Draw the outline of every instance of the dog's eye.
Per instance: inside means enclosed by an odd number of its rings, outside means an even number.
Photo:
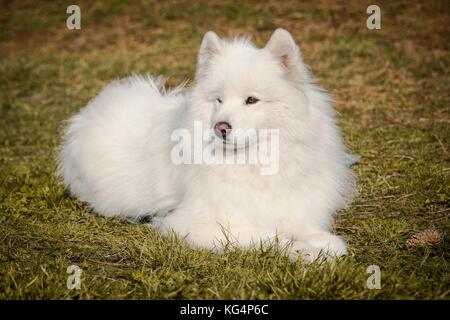
[[[216,100],[220,105],[222,102],[223,101],[219,98],[217,98]]]
[[[245,104],[254,104],[258,102],[260,100],[258,99],[250,96],[250,97],[247,98],[245,102]]]

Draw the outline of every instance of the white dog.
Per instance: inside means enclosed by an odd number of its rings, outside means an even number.
[[[218,248],[220,242],[232,241],[244,247],[275,238],[289,245],[289,255],[294,258],[300,253],[308,260],[313,260],[322,252],[328,257],[346,255],[346,243],[332,232],[333,215],[347,204],[354,185],[352,172],[346,164],[347,156],[335,119],[329,96],[315,85],[292,37],[286,30],[277,29],[263,49],[256,48],[248,39],[237,38],[224,41],[211,31],[205,34],[199,52],[195,83],[189,91],[181,87],[165,92],[163,81],[155,78],[135,76],[114,82],[104,88],[98,96],[69,121],[60,156],[60,172],[67,188],[81,200],[87,202],[96,212],[106,216],[136,218],[152,215],[152,224],[165,233],[172,230],[183,236],[193,247]],[[205,129],[213,129],[221,140],[212,147],[217,154],[229,148],[233,154],[248,152],[250,144],[236,145],[233,135],[240,136],[239,129],[277,129],[279,133],[277,172],[273,174],[261,174],[261,164],[177,164],[173,158],[173,133],[180,128],[193,134],[195,121],[201,123]],[[251,145],[260,144],[265,139],[258,137]]]

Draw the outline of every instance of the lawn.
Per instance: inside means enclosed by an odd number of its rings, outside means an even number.
[[[450,299],[450,143],[450,23],[450,6],[448,1],[407,2],[377,1],[382,13],[381,30],[368,30],[366,25],[368,1],[313,1],[306,3],[298,1],[268,2],[248,1],[137,1],[126,4],[122,1],[76,1],[81,9],[81,30],[67,30],[66,25],[68,1],[1,1],[0,7],[0,299],[392,299]],[[171,86],[193,77],[197,51],[203,34],[210,29],[222,36],[249,35],[262,47],[276,27],[284,27],[293,34],[320,85],[332,93],[345,140],[352,152],[361,156],[354,168],[358,178],[358,195],[350,207],[339,214],[335,228],[349,242],[349,255],[331,264],[292,262],[276,250],[230,250],[222,255],[188,248],[181,239],[162,237],[157,231],[142,225],[93,215],[88,207],[70,196],[55,178],[56,158],[64,121],[87,103],[109,81],[135,73],[165,74]],[[81,267],[81,289],[71,290],[66,285],[70,265]],[[368,289],[369,265],[378,265],[381,272],[381,289]],[[434,230],[436,241],[412,241],[408,239],[427,229]]]

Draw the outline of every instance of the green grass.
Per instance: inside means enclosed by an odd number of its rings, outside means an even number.
[[[69,32],[65,27],[67,2],[61,1],[2,1],[0,8],[0,299],[132,298],[308,299],[399,299],[450,299],[449,243],[450,185],[450,115],[450,57],[448,40],[450,13],[448,2],[377,2],[382,11],[382,30],[372,31],[365,29],[367,0],[347,5],[343,2],[233,2],[223,1],[137,2],[125,5],[120,1],[79,1],[82,13],[82,30]],[[336,222],[336,230],[348,240],[350,255],[331,265],[306,265],[299,261],[292,263],[276,250],[230,250],[222,255],[190,249],[176,237],[164,238],[155,230],[139,225],[92,215],[87,207],[69,196],[54,177],[55,161],[63,121],[83,106],[108,82],[131,73],[164,73],[172,86],[193,76],[197,51],[203,33],[212,28],[224,37],[240,33],[251,36],[261,47],[277,26],[285,27],[293,33],[321,86],[332,92],[347,145],[362,158],[354,168],[358,176],[358,196],[350,208],[342,212]],[[444,234],[444,241],[429,248],[407,247],[405,241],[414,234],[428,228],[435,228]],[[369,290],[366,286],[366,267],[379,264],[381,271],[381,290]],[[67,270],[72,263],[82,268],[81,290],[67,290]]]

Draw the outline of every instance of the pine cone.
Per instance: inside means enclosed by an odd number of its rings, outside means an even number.
[[[426,229],[414,235],[406,241],[407,248],[408,247],[431,247],[436,244],[440,243],[443,239],[443,237],[442,233],[438,230],[434,229]]]

